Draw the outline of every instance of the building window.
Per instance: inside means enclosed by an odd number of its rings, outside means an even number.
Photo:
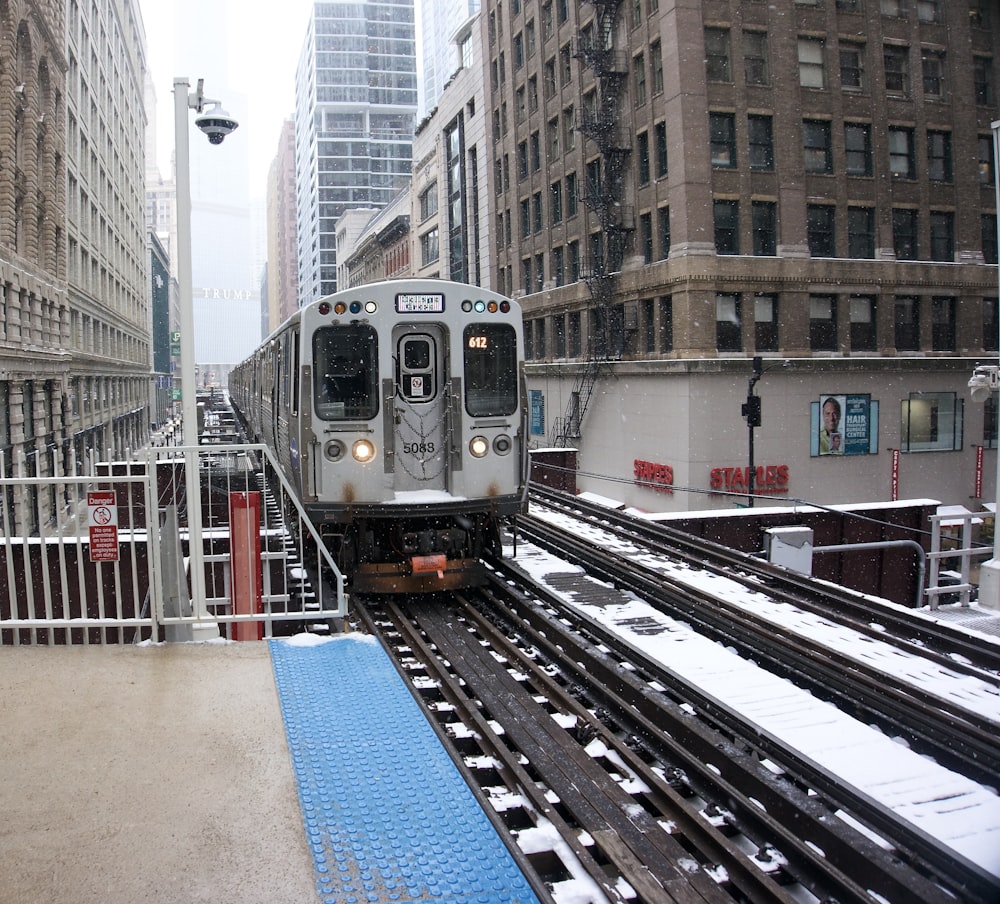
[[[712,166],[722,168],[735,168],[737,164],[736,157],[735,116],[731,113],[709,113],[710,135],[710,153]]]
[[[767,48],[767,32],[749,31],[743,31],[743,42],[745,79],[747,85],[764,86],[769,85],[769,74]]]
[[[656,336],[654,314],[654,299],[640,299],[639,304],[640,327],[642,332],[642,351],[647,354],[652,353],[656,351]]]
[[[817,173],[828,174],[833,172],[831,133],[831,125],[829,121],[807,120],[803,122],[803,140],[804,168],[807,173]]]
[[[901,402],[901,449],[905,452],[936,451],[953,451],[962,449],[963,437],[963,400],[954,393],[925,393],[915,392]]]
[[[836,208],[832,205],[807,205],[807,232],[809,249],[811,257],[836,257],[835,234],[835,218]]]
[[[916,178],[914,142],[914,129],[907,127],[890,127],[888,131],[890,173],[895,177],[906,179],[912,179]]]
[[[644,54],[640,53],[633,57],[633,75],[634,103],[637,107],[645,104],[646,100],[646,78],[645,59]]]
[[[983,350],[995,352],[1000,351],[1000,320],[998,320],[998,298],[994,297],[983,298],[983,331],[982,346]]]
[[[774,170],[774,154],[772,116],[752,114],[748,116],[749,165],[752,170]]]
[[[752,210],[753,254],[757,256],[776,256],[777,236],[777,206],[775,202],[752,201]]]
[[[810,295],[810,348],[815,351],[835,351],[837,347],[836,295]]]
[[[518,180],[524,180],[528,176],[528,153],[526,141],[520,141],[517,147],[518,173]]]
[[[739,254],[739,206],[736,200],[714,200],[714,232],[716,252],[721,255],[734,255]]]
[[[716,28],[706,28],[704,33],[706,58],[706,76],[709,81],[720,82],[732,82],[730,43],[730,33],[728,29]]]
[[[578,241],[572,241],[567,246],[567,254],[569,278],[571,282],[577,282],[580,278],[580,249]]]
[[[845,42],[841,42],[839,46],[839,60],[841,88],[854,91],[861,91],[865,89],[864,45]]]
[[[910,208],[893,208],[893,230],[894,252],[897,259],[902,260],[916,260],[918,256],[918,238],[917,234],[918,210]]]
[[[582,354],[582,329],[581,314],[578,312],[572,312],[567,315],[568,339],[568,352],[569,356],[579,358]]]
[[[564,359],[566,356],[566,341],[565,316],[561,315],[555,315],[551,318],[553,326],[553,341],[554,349],[553,354],[556,359]]]
[[[536,277],[535,288],[538,293],[544,290],[544,254],[537,254],[535,260],[535,271]]]
[[[667,259],[670,251],[671,238],[669,206],[659,207],[657,212],[658,218],[658,228],[660,244],[660,259]]]
[[[946,131],[927,131],[927,155],[928,177],[931,181],[944,182],[951,182],[953,178],[951,133]]]
[[[438,201],[437,184],[435,181],[419,195],[419,211],[421,222],[426,220],[433,215],[437,213],[438,207]]]
[[[540,136],[538,131],[531,133],[530,140],[531,164],[532,172],[536,172],[540,169],[541,163],[541,155]]]
[[[765,294],[761,293],[754,296],[754,320],[755,350],[760,351],[777,351],[779,346],[777,307],[777,297],[772,294]]]
[[[667,176],[668,172],[667,142],[666,127],[665,122],[657,122],[654,127],[654,131],[656,147],[656,178],[662,178]]]
[[[736,293],[717,293],[716,300],[717,350],[723,352],[737,352],[742,350],[742,328],[740,304],[740,296]]]
[[[905,17],[907,0],[880,0],[880,6],[882,15],[892,17]]]
[[[662,57],[661,42],[658,40],[651,45],[650,52],[650,61],[652,72],[652,89],[654,95],[662,93],[664,89],[663,62]]]
[[[642,250],[644,263],[651,263],[653,259],[654,250],[652,220],[652,214],[648,212],[640,214],[640,239]]]
[[[988,57],[976,56],[973,60],[973,72],[974,94],[977,105],[984,106],[992,106],[994,102],[993,73],[992,59]]]
[[[550,202],[551,208],[550,215],[551,223],[554,225],[562,222],[563,215],[562,192],[562,180],[558,180],[550,186]]]
[[[555,287],[559,287],[565,285],[565,279],[564,248],[560,246],[553,249],[551,258],[552,266],[552,275]]]
[[[875,308],[875,300],[873,296],[853,295],[850,299],[849,311],[850,321],[850,346],[852,351],[877,351],[877,343]]]
[[[929,215],[930,235],[930,260],[952,262],[955,258],[954,225],[954,214],[949,211],[931,211]]]
[[[420,242],[421,246],[421,262],[423,266],[429,265],[439,259],[439,232],[438,228],[434,228],[421,236]]]
[[[565,195],[567,216],[571,217],[577,214],[578,208],[578,202],[577,179],[576,173],[568,173],[565,178]]]
[[[884,45],[883,52],[885,85],[888,92],[896,94],[909,94],[910,88],[909,65],[909,47],[894,45]]]
[[[994,214],[985,214],[981,216],[982,243],[982,251],[985,264],[998,264],[998,243],[997,216]]]
[[[939,98],[945,97],[945,77],[944,52],[923,49],[922,54],[922,76],[924,93],[926,97]]]
[[[847,122],[844,127],[845,131],[845,160],[847,176],[855,176],[870,177],[873,171],[872,166],[871,125],[864,123],[853,123]]]
[[[848,211],[848,257],[856,259],[873,259],[875,255],[874,209],[867,207],[851,207]]]
[[[532,293],[532,261],[530,257],[522,258],[522,286],[523,290],[526,295]]]
[[[995,184],[995,166],[993,141],[991,135],[978,135],[978,161],[979,183],[981,187],[993,188]]]
[[[825,43],[822,39],[814,38],[798,38],[798,56],[800,85],[806,88],[821,89],[826,87],[824,65],[824,55]]]
[[[940,0],[916,0],[916,7],[918,20],[922,22],[931,23],[936,23],[941,21],[940,6]]]
[[[542,193],[538,192],[533,195],[533,202],[532,206],[533,214],[533,230],[536,234],[542,231],[544,224],[542,197]]]
[[[933,351],[951,352],[955,350],[956,309],[954,297],[936,296],[931,299],[931,347]]]
[[[638,167],[639,185],[647,184],[650,180],[651,176],[649,153],[649,137],[648,132],[642,132],[637,135]]]
[[[661,353],[667,353],[673,351],[672,308],[672,299],[669,295],[661,298],[659,304],[659,349]]]
[[[530,200],[526,198],[521,200],[520,205],[521,239],[530,236],[531,230]]]
[[[895,301],[894,319],[895,333],[895,347],[897,351],[920,351],[919,298],[910,296],[896,296]]]

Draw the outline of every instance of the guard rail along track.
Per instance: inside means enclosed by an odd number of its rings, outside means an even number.
[[[834,815],[845,803],[816,793],[814,784],[801,784],[763,759],[755,742],[693,714],[692,706],[628,653],[613,650],[611,638],[595,640],[539,596],[538,588],[515,589],[524,577],[496,573],[489,587],[474,597],[410,599],[401,606],[385,600],[355,600],[355,613],[379,636],[432,714],[432,722],[498,827],[510,835],[542,900],[556,899],[566,883],[596,902],[739,901],[762,902],[917,900],[929,902],[986,899],[999,889],[960,864],[930,862],[896,838],[891,852]]]

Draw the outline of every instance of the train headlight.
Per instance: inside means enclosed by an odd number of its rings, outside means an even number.
[[[375,445],[370,440],[364,439],[359,439],[354,444],[352,448],[352,453],[355,460],[361,463],[366,463],[371,461],[375,458],[376,450]]]
[[[483,458],[487,453],[489,449],[489,444],[486,438],[482,436],[474,436],[469,443],[469,450],[473,457],[478,458]]]
[[[329,460],[335,462],[340,460],[344,455],[346,451],[344,444],[339,440],[329,440],[324,447],[324,454]]]
[[[499,455],[506,455],[512,450],[512,442],[509,436],[502,434],[494,438],[493,445],[494,452]]]

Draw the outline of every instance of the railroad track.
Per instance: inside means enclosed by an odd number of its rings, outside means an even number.
[[[836,618],[839,622],[871,637],[891,635],[901,648],[909,649],[952,669],[987,680],[1000,677],[1000,643],[985,641],[951,625],[920,616],[913,610],[875,604],[864,595],[828,584],[820,585],[811,578],[702,538],[695,537],[661,522],[648,521],[580,498],[532,484],[530,499],[536,506],[593,526],[704,571],[720,574],[751,589],[766,589],[773,596],[825,617]]]
[[[686,536],[680,553],[673,549],[674,531],[666,538],[629,518],[623,526],[602,510],[581,519],[591,527],[589,540],[583,527],[559,527],[536,518],[519,519],[518,534],[594,574],[640,595],[662,612],[692,624],[701,633],[732,648],[859,719],[878,724],[891,736],[901,736],[915,749],[978,782],[996,787],[1000,782],[1000,749],[997,718],[977,713],[964,698],[967,679],[974,679],[997,693],[1000,684],[990,666],[997,651],[988,641],[979,643],[962,632],[915,629],[933,639],[936,650],[915,641],[904,613],[890,612],[886,623],[878,620],[883,609],[866,609],[856,594],[847,594],[719,547],[695,557],[696,543]],[[827,642],[790,629],[770,612],[759,612],[676,569],[678,561],[701,574],[715,574],[761,595],[763,611],[776,601],[857,632],[873,650],[894,646],[901,657],[887,670],[876,656],[874,662],[833,648]],[[904,658],[916,664],[912,670],[932,672],[942,685],[950,682],[955,695],[945,695],[936,687],[929,690],[897,673]],[[957,658],[945,649],[951,635],[960,635],[962,653]],[[613,548],[621,540],[634,545],[631,555]],[[840,607],[850,600],[850,612],[841,618]],[[558,500],[558,508],[565,513],[567,503]]]
[[[758,745],[693,714],[692,704],[671,691],[641,663],[622,660],[628,654],[581,632],[564,613],[555,614],[530,591],[515,590],[513,576],[499,574],[482,595],[405,601],[355,601],[355,609],[396,658],[400,670],[422,697],[488,813],[513,839],[543,899],[570,883],[596,901],[802,901],[812,895],[820,900],[871,901],[873,893],[889,901],[988,900],[999,888],[953,861],[943,865],[898,842],[891,852],[835,815],[844,802],[826,797],[761,757]]]

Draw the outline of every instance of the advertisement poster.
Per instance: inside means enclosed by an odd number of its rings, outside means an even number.
[[[864,455],[877,453],[877,421],[878,403],[871,401],[870,395],[830,394],[820,396],[819,402],[812,403],[812,456]]]

